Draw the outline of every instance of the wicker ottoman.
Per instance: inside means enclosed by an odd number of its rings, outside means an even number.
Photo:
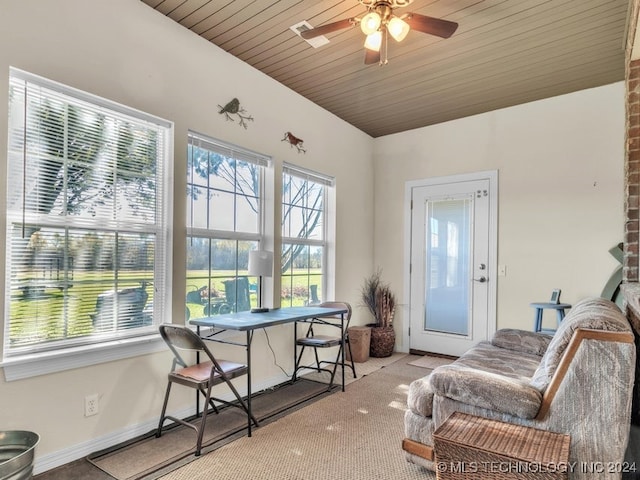
[[[458,412],[454,412],[434,433],[434,444],[437,478],[441,480],[465,479],[488,479],[492,480],[523,479],[568,479],[570,436],[487,419]]]

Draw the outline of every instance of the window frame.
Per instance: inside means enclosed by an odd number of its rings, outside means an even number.
[[[258,211],[257,232],[240,231],[235,228],[238,211],[235,205],[235,200],[239,194],[234,189],[234,230],[228,230],[198,227],[193,226],[193,217],[189,215],[189,202],[192,201],[187,190],[186,233],[186,239],[187,247],[192,238],[204,239],[210,242],[228,240],[236,242],[236,248],[239,242],[255,242],[258,249],[267,249],[270,244],[269,239],[272,234],[267,218],[268,205],[267,180],[269,176],[268,172],[272,169],[272,160],[269,156],[252,151],[246,148],[234,145],[191,130],[189,130],[187,144],[200,147],[234,160],[253,164],[260,169],[258,182],[257,203]],[[185,279],[189,288],[189,281],[188,277],[189,271],[188,265],[185,264]],[[189,177],[191,172],[187,171],[187,186],[195,184]],[[211,287],[212,271],[207,278],[208,282],[207,287]],[[189,312],[190,318],[197,318],[188,309],[185,304],[185,313]],[[238,279],[238,262],[236,256],[236,269],[234,278]],[[263,303],[265,299],[265,290],[263,284]],[[211,206],[210,200],[207,204],[208,210]],[[189,168],[189,159],[187,159],[187,168]],[[210,188],[208,182],[206,188]]]
[[[280,233],[281,245],[287,244],[304,245],[311,247],[322,247],[323,251],[322,260],[322,296],[321,301],[327,301],[335,297],[335,260],[336,188],[335,178],[291,163],[283,162],[282,171],[282,189],[280,197],[280,206],[282,211],[284,203],[282,196],[284,192],[284,175],[290,175],[305,180],[321,184],[324,188],[322,213],[323,217],[323,240],[289,237],[283,235],[283,223],[281,218]],[[281,288],[284,287],[283,279],[284,275],[280,272],[281,282]],[[280,260],[281,266],[283,261],[281,247]],[[282,293],[279,296],[281,301]]]
[[[8,352],[6,345],[8,339],[10,299],[10,281],[11,265],[8,261],[11,257],[11,246],[7,245],[5,265],[5,320],[3,324],[2,359],[0,366],[4,368],[6,381],[8,381],[121,359],[162,350],[162,342],[156,332],[147,327],[126,335],[96,336],[81,342],[63,340],[53,349],[29,348],[20,351]],[[170,267],[157,269],[160,262],[167,266],[172,265],[173,215],[173,157],[174,153],[173,142],[174,126],[171,122],[112,101],[12,67],[10,71],[10,78],[31,84],[36,88],[43,88],[69,98],[69,102],[88,103],[92,108],[105,109],[117,116],[123,115],[156,125],[163,130],[161,165],[162,171],[158,179],[161,184],[162,195],[156,201],[157,226],[153,229],[163,248],[161,255],[154,256],[153,270],[155,279],[164,285],[164,289],[154,295],[156,302],[162,297],[162,302],[154,316],[153,325],[160,323],[163,319],[161,315],[171,311],[171,297],[172,271]],[[10,233],[8,226],[12,217],[8,209],[10,205],[5,205],[6,220],[5,225],[5,239]],[[73,229],[73,222],[66,223]],[[11,146],[8,138],[7,149]]]

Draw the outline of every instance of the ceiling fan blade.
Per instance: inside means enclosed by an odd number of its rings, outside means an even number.
[[[304,31],[300,33],[301,37],[305,39],[309,39],[313,38],[340,30],[349,27],[353,26],[357,24],[357,20],[354,18],[345,19],[320,26],[309,30]]]
[[[458,23],[414,13],[410,13],[403,19],[413,29],[425,33],[445,38],[449,38],[455,32],[458,27]]]
[[[367,65],[378,63],[380,62],[380,51],[375,51],[365,48],[365,58],[364,63]]]

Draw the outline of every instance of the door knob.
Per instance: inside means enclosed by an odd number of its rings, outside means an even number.
[[[484,276],[479,277],[481,278],[475,279],[473,280],[480,283],[484,283],[488,281],[488,279]]]

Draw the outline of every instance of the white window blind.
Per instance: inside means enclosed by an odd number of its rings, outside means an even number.
[[[333,177],[325,175],[297,166],[289,164],[284,163],[282,168],[284,173],[301,179],[308,180],[312,182],[327,186],[334,186],[335,180]]]
[[[10,75],[8,153],[6,299],[8,314],[5,318],[5,357],[147,334],[162,320],[169,254],[168,171],[172,125],[168,122],[129,108],[12,68]]]

